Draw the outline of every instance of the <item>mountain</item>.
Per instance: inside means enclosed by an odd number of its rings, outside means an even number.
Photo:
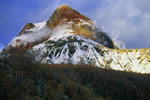
[[[114,48],[113,42],[111,40],[105,33],[99,30],[98,29],[90,19],[85,16],[82,15],[76,11],[66,5],[65,5],[58,7],[49,19],[49,20],[39,23],[29,23],[24,26],[24,27],[14,39],[10,42],[9,47],[18,48],[19,48],[23,47],[27,49],[32,47],[49,39],[50,38],[59,38],[70,35],[77,35],[91,39],[96,41],[105,46],[110,48]]]
[[[24,54],[26,54],[31,55],[34,61],[44,64],[62,64],[85,65],[90,65],[105,68],[124,71],[129,71],[141,73],[150,73],[150,49],[119,49],[115,46],[113,42],[106,33],[101,30],[99,30],[93,22],[87,17],[83,15],[71,8],[66,5],[65,5],[58,7],[49,19],[43,22],[39,23],[30,23],[25,25],[23,29],[19,32],[15,38],[13,38],[11,42],[5,48],[2,52],[1,54],[5,54],[8,52],[6,51],[15,50],[18,52],[24,52]]]

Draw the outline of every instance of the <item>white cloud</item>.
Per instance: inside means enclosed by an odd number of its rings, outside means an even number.
[[[102,26],[105,27],[105,30],[103,30],[109,32],[107,33],[112,33],[113,30],[115,32],[113,33],[119,34],[117,33],[119,30],[120,34],[119,39],[123,40],[128,48],[148,48],[150,44],[150,38],[149,40],[150,34],[150,27],[149,29],[150,23],[150,12],[147,11],[150,11],[150,6],[148,6],[150,3],[150,1],[148,0],[111,0],[107,0],[107,5],[103,7],[100,7],[93,13],[94,17],[91,17],[96,20],[101,24],[98,26]]]

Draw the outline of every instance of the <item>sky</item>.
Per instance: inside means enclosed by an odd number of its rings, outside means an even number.
[[[150,46],[150,41],[149,36],[150,38],[150,0],[0,0],[0,13],[1,11],[0,20],[0,48],[1,48],[9,43],[23,27],[26,24],[32,22],[34,23],[43,21],[48,19],[57,7],[61,5],[66,4],[77,11],[93,20],[99,28],[102,28],[115,42],[115,40],[120,44],[122,48],[128,48],[126,49],[135,48],[149,48]]]
[[[3,48],[3,44],[0,43],[0,52]]]

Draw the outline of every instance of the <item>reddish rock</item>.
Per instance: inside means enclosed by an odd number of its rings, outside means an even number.
[[[34,27],[34,24],[30,23],[28,23],[28,25],[27,23],[19,33],[17,36],[28,33],[28,32],[25,31],[28,30]]]
[[[55,11],[50,18],[48,22],[49,27],[52,28],[56,27],[58,24],[63,24],[61,23],[72,21],[76,23],[80,22],[79,18],[85,20],[87,20],[92,21],[90,19],[83,15],[82,15],[78,12],[66,5],[64,5],[59,7],[58,7]]]

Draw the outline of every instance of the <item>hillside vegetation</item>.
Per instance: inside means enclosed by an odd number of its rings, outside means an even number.
[[[6,59],[0,60],[0,96],[1,100],[150,100],[150,75],[139,74],[128,72],[124,72],[105,69],[98,68],[91,66],[86,66],[64,65],[48,65],[33,63],[30,62],[30,58],[27,57],[20,53],[19,54],[14,52],[13,51],[13,55],[11,55]]]

